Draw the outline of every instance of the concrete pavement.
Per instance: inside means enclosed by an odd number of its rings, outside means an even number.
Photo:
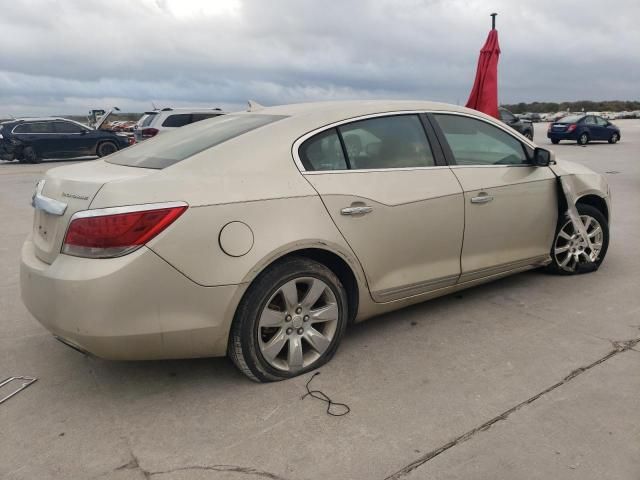
[[[27,165],[0,164],[0,379],[14,374],[39,376],[38,382],[0,406],[0,477],[10,479],[57,478],[270,479],[502,479],[524,478],[637,479],[640,475],[640,346],[634,343],[640,336],[640,256],[636,253],[640,230],[640,120],[616,121],[623,130],[620,145],[596,144],[581,147],[569,143],[552,146],[559,157],[578,161],[607,176],[613,190],[613,222],[608,256],[598,273],[573,277],[557,277],[538,272],[528,272],[370,320],[350,328],[334,360],[321,369],[313,384],[338,402],[348,403],[352,413],[338,418],[325,415],[326,405],[311,398],[301,400],[309,376],[275,384],[257,385],[243,378],[226,359],[117,363],[82,356],[55,341],[28,313],[19,299],[18,264],[20,245],[31,227],[32,211],[28,204],[36,179],[53,164]],[[543,124],[536,124],[536,141],[548,147]]]

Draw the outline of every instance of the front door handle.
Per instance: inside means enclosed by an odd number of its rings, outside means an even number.
[[[369,206],[356,206],[354,207],[348,207],[341,209],[341,214],[344,215],[358,215],[365,214],[369,213],[373,211],[373,207]]]
[[[486,194],[480,194],[479,196],[473,197],[471,199],[471,203],[478,204],[488,203],[494,199],[494,197],[485,193]]]

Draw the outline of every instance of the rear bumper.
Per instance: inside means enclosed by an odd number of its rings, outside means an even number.
[[[547,132],[547,136],[549,139],[556,140],[577,140],[579,135],[579,134],[575,129],[574,131],[570,133],[562,132]]]
[[[245,285],[203,287],[194,283],[145,247],[127,256],[111,259],[87,259],[60,254],[50,266],[37,258],[31,238],[26,240],[22,248],[21,269],[21,290],[23,302],[36,319],[57,337],[73,347],[103,358],[119,360],[141,360],[217,356],[225,355],[231,321]]]

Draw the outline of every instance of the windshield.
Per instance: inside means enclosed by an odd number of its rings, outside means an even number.
[[[179,128],[123,150],[109,157],[106,161],[110,163],[126,166],[157,169],[161,169],[170,166],[207,149],[255,129],[287,117],[281,116],[258,114],[231,114],[208,119]]]
[[[580,121],[585,116],[581,115],[571,115],[564,117],[559,120],[558,123],[576,123]]]

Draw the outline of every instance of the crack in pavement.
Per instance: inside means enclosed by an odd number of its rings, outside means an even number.
[[[114,471],[127,470],[137,470],[141,472],[145,479],[149,479],[154,476],[158,475],[162,475],[184,471],[197,470],[205,471],[230,472],[251,475],[272,480],[286,480],[286,479],[272,473],[248,467],[233,465],[220,464],[216,465],[195,465],[179,467],[162,471],[148,471],[141,466],[139,460],[130,448],[131,458],[129,462],[114,469]]]
[[[195,465],[191,466],[180,467],[166,471],[152,472],[148,472],[149,478],[152,476],[184,471],[195,470],[200,470],[222,472],[232,472],[256,476],[273,480],[286,480],[284,478],[266,471],[259,470],[249,467],[245,467],[233,465],[219,465],[203,466]]]
[[[556,383],[535,395],[500,414],[477,427],[459,436],[447,443],[427,453],[421,457],[407,465],[395,473],[385,478],[384,480],[395,480],[403,477],[448,450],[470,439],[480,432],[488,430],[496,423],[507,419],[511,414],[532,403],[540,398],[565,384],[585,372],[621,353],[630,350],[634,350],[634,347],[640,343],[640,337],[634,339],[623,341],[611,341],[614,349],[604,356],[588,365],[574,370],[560,381]]]

